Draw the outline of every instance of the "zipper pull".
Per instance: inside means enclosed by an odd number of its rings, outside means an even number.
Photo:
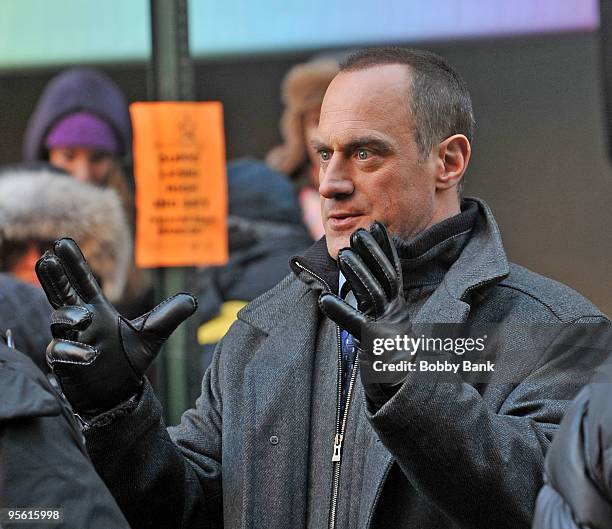
[[[341,460],[341,451],[343,439],[343,435],[339,434],[336,434],[334,441],[334,449],[332,458],[332,462],[340,462]]]

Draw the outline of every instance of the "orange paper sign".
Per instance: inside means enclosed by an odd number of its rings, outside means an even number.
[[[136,182],[136,265],[143,267],[199,266],[225,263],[228,257],[227,240],[227,189],[222,105],[218,102],[140,102],[131,104],[130,109],[134,130],[134,167]]]

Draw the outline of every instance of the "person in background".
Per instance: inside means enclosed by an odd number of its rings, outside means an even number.
[[[25,163],[45,161],[73,176],[76,180],[104,188],[114,189],[119,196],[133,234],[135,221],[133,178],[125,168],[131,160],[132,129],[127,101],[118,86],[103,72],[90,68],[72,68],[62,72],[51,80],[44,90],[27,125],[23,145],[23,159]],[[151,274],[143,270],[137,270],[132,263],[124,293],[119,305],[126,314],[139,313],[147,309],[152,302]]]
[[[316,241],[324,235],[324,231],[321,213],[320,197],[318,192],[319,156],[312,146],[311,142],[318,127],[321,106],[326,89],[339,70],[338,62],[333,59],[318,58],[293,67],[284,78],[282,86],[282,95],[285,106],[280,125],[283,143],[273,148],[266,156],[266,163],[271,167],[289,176],[295,185],[303,215],[303,220],[312,238]]]
[[[10,328],[16,347],[33,361],[39,369],[48,374],[50,370],[45,358],[45,350],[51,338],[49,323],[51,316],[51,308],[41,288],[24,282],[7,273],[0,273],[0,334],[5,334]]]
[[[121,299],[126,283],[132,255],[132,243],[129,226],[115,190],[98,188],[42,166],[35,169],[13,166],[0,172],[0,266],[2,271],[10,274],[27,283],[39,284],[34,269],[36,261],[51,245],[52,241],[60,237],[69,237],[78,241],[90,261],[96,275],[103,285],[105,295],[116,302]]]
[[[102,283],[106,295],[117,302],[123,297],[132,258],[132,243],[129,227],[117,193],[111,189],[103,189],[71,178],[66,174],[44,165],[35,167],[13,166],[0,170],[0,271],[22,282],[39,286],[34,269],[36,261],[58,237],[70,237],[78,241],[91,262],[96,275]],[[15,326],[14,318],[20,320],[14,335],[18,346],[31,356],[37,365],[45,370],[44,352],[49,339],[48,327],[50,307],[45,301],[45,311],[40,306],[44,297],[41,290],[36,297],[26,291],[27,285],[18,286],[5,279],[0,285],[0,299],[9,298],[11,304],[21,303],[24,311],[30,303],[37,310],[25,312],[16,312],[6,325]],[[25,342],[32,341],[34,336],[40,338],[25,346]]]
[[[49,381],[24,354],[10,347],[4,335],[0,335],[0,510],[31,508],[53,514],[49,522],[23,520],[6,526],[29,528],[60,526],[67,529],[129,529],[128,524],[112,496],[96,472],[87,454],[80,429],[67,402],[61,398]],[[56,514],[63,519],[62,523],[53,521]],[[0,328],[7,323],[0,319]]]
[[[612,358],[609,358],[597,371],[591,383],[582,389],[566,413],[547,455],[545,465],[545,483],[537,499],[533,529],[577,529],[587,527],[593,529],[612,529]]]
[[[248,303],[271,288],[290,272],[289,261],[291,257],[304,251],[312,243],[302,221],[298,202],[293,188],[281,174],[256,160],[246,158],[230,162],[227,167],[229,204],[228,230],[230,257],[229,262],[223,266],[207,267],[198,272],[196,296],[198,300],[198,308],[195,316],[198,324],[198,342],[204,348],[201,362],[202,374],[210,363],[215,345],[225,334],[236,318],[237,312]]]
[[[27,125],[23,146],[23,162],[47,161],[64,170],[78,180],[104,187],[115,187],[128,209],[133,211],[132,181],[122,170],[122,162],[131,156],[132,129],[127,102],[123,94],[114,82],[102,72],[89,68],[72,68],[64,71],[52,79],[43,92]]]

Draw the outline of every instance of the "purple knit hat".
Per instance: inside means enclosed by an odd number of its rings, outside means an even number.
[[[116,136],[111,127],[106,121],[88,112],[79,112],[70,114],[57,122],[51,129],[46,138],[45,145],[48,149],[59,147],[85,147],[94,148],[109,152],[113,154],[118,154],[119,150],[119,145]]]

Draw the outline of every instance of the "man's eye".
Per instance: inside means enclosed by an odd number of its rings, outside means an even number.
[[[358,149],[357,152],[357,156],[359,160],[367,160],[369,157],[369,151],[365,149]]]
[[[319,156],[320,154],[321,161],[329,161],[331,158],[331,154],[329,151],[323,150],[321,151],[319,151]]]

